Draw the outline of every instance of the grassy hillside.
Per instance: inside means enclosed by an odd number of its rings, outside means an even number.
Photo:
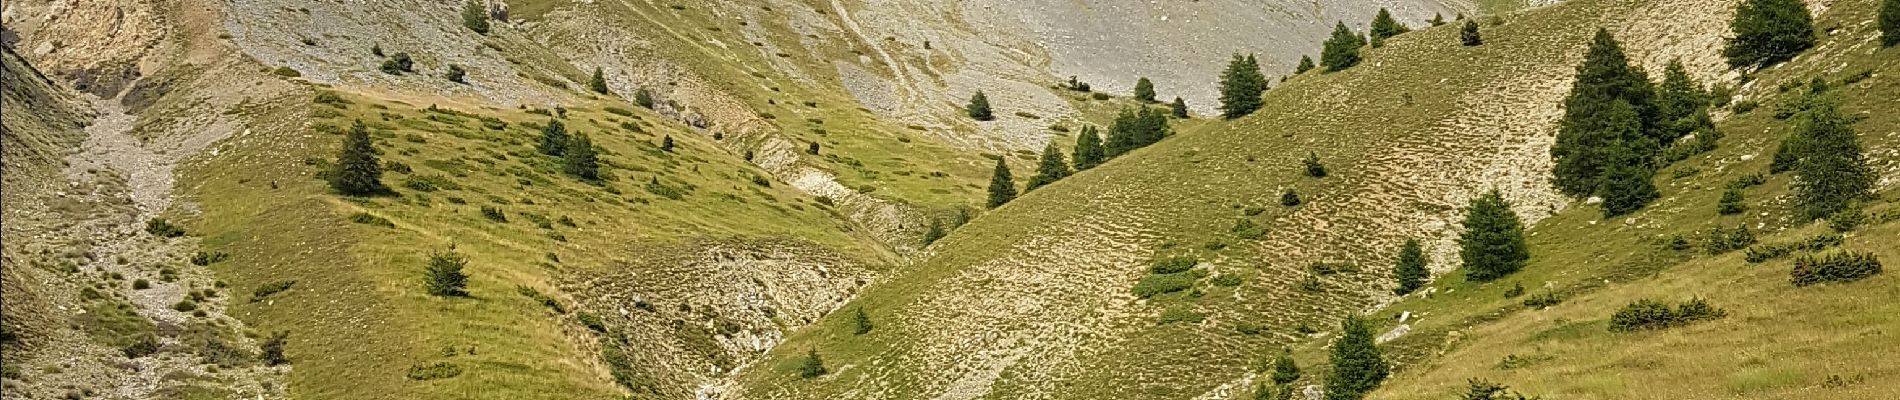
[[[664,274],[695,274],[659,269],[641,249],[657,245],[677,245],[681,254],[697,254],[702,239],[726,239],[740,245],[769,239],[839,259],[827,264],[840,274],[886,256],[833,215],[830,207],[796,192],[679,125],[628,103],[580,103],[564,108],[568,131],[587,133],[601,149],[605,180],[591,184],[561,173],[560,159],[536,153],[540,127],[561,112],[548,109],[497,109],[466,105],[453,99],[318,90],[306,113],[256,115],[258,120],[306,120],[304,127],[238,138],[221,155],[188,172],[207,213],[192,226],[209,234],[206,247],[233,255],[218,271],[243,290],[291,281],[290,290],[236,305],[242,314],[293,331],[292,355],[302,355],[291,381],[297,397],[437,397],[530,398],[553,395],[604,398],[619,392],[600,360],[595,335],[577,320],[578,313],[592,313],[648,351],[636,357],[644,375],[704,369],[676,363],[737,351],[719,347],[668,350],[666,327],[627,323],[624,316],[603,314],[630,304],[595,302],[591,276],[633,268]],[[370,125],[388,171],[382,180],[396,192],[388,196],[349,198],[333,196],[320,176],[350,122],[360,120]],[[421,272],[429,253],[451,249],[469,258],[470,298],[433,298],[421,290]],[[405,371],[441,362],[457,366],[460,376],[419,382]],[[683,394],[692,377],[664,376],[635,380],[670,395]],[[800,323],[733,317],[749,331],[778,331]],[[555,312],[519,288],[550,295],[567,313]],[[769,302],[793,315],[825,303],[788,304]],[[650,300],[692,302],[696,298],[659,296]],[[667,134],[675,139],[672,152],[659,149]],[[499,218],[485,215],[484,208],[499,210]],[[634,286],[635,293],[660,289]]]
[[[1449,274],[1433,285],[1439,293],[1396,303],[1379,314],[1390,327],[1402,311],[1414,314],[1410,334],[1388,345],[1388,352],[1401,362],[1402,371],[1373,398],[1444,398],[1464,391],[1464,379],[1479,378],[1508,385],[1528,394],[1579,399],[1648,397],[1689,398],[1884,398],[1900,396],[1888,382],[1897,372],[1885,356],[1895,351],[1888,333],[1900,325],[1890,301],[1900,286],[1890,273],[1855,283],[1796,288],[1788,281],[1793,255],[1760,262],[1747,262],[1744,250],[1709,255],[1704,244],[1713,229],[1743,226],[1755,231],[1761,246],[1804,241],[1833,233],[1826,222],[1800,223],[1794,215],[1790,174],[1765,175],[1770,157],[1780,139],[1794,130],[1797,118],[1777,118],[1777,110],[1804,97],[1812,79],[1828,81],[1844,112],[1859,119],[1854,126],[1875,170],[1883,174],[1878,199],[1867,205],[1868,226],[1844,234],[1845,242],[1821,252],[1871,251],[1887,264],[1900,257],[1889,241],[1900,232],[1900,209],[1893,177],[1900,162],[1900,121],[1891,111],[1900,95],[1900,51],[1878,48],[1872,20],[1875,1],[1834,1],[1816,20],[1828,32],[1818,46],[1793,62],[1750,74],[1736,101],[1762,105],[1751,112],[1737,107],[1718,127],[1726,134],[1719,149],[1663,170],[1657,181],[1665,200],[1623,220],[1599,221],[1593,207],[1579,207],[1541,222],[1532,232],[1533,263],[1521,274],[1481,286]],[[1614,312],[1638,298],[1679,302],[1698,297],[1729,311],[1726,318],[1658,332],[1618,333],[1609,331],[1607,321]],[[1729,182],[1756,174],[1768,176],[1764,184],[1745,190],[1748,212],[1723,217],[1715,212],[1719,196]],[[1500,293],[1520,283],[1532,294],[1554,293],[1563,303],[1532,311]],[[1693,245],[1678,251],[1665,242],[1680,236]],[[1313,343],[1308,363],[1320,360],[1319,343]]]
[[[1590,33],[1610,27],[1651,71],[1680,56],[1704,79],[1721,75],[1712,43],[1724,36],[1729,2],[1576,1],[1484,20],[1485,46],[1461,48],[1451,27],[1401,35],[1348,71],[1299,77],[1266,93],[1266,106],[1253,116],[1190,131],[1029,195],[984,216],[937,245],[935,256],[875,284],[845,309],[865,308],[877,326],[869,335],[853,335],[846,312],[799,334],[738,379],[745,396],[764,398],[1097,398],[1101,397],[1174,398],[1235,395],[1250,382],[1256,361],[1284,344],[1305,344],[1300,360],[1316,364],[1336,318],[1389,300],[1391,258],[1403,238],[1423,238],[1438,270],[1453,269],[1457,217],[1469,197],[1496,187],[1532,222],[1556,214],[1534,232],[1539,266],[1517,278],[1535,290],[1547,276],[1564,276],[1552,286],[1560,291],[1607,277],[1571,266],[1589,262],[1616,280],[1632,280],[1689,257],[1643,251],[1661,234],[1705,232],[1713,215],[1715,197],[1742,154],[1758,154],[1745,165],[1763,165],[1776,133],[1761,133],[1765,109],[1724,121],[1722,150],[1663,171],[1665,199],[1628,224],[1595,221],[1596,208],[1556,196],[1547,185],[1548,151],[1561,100]],[[1486,301],[1433,308],[1389,351],[1409,365],[1425,361],[1450,333],[1473,321],[1496,318],[1503,288],[1494,285],[1451,292]],[[1863,46],[1869,35],[1840,29],[1833,44],[1810,55],[1835,80],[1889,63],[1892,57]],[[1193,288],[1140,300],[1131,289],[1148,277],[1148,261],[1158,255],[1193,255],[1203,263],[1185,276]],[[1786,221],[1785,177],[1777,177],[1749,198],[1771,204],[1760,222]],[[1845,2],[1831,8],[1827,26],[1863,26],[1870,4]],[[1761,73],[1741,94],[1770,105],[1778,69]],[[800,379],[795,368],[814,349],[833,373],[817,379]],[[1325,179],[1302,178],[1298,161],[1311,151],[1333,171]],[[1420,379],[1440,397],[1464,379]],[[1307,204],[1291,208],[1278,205],[1281,191],[1296,189]],[[1242,219],[1265,229],[1259,240],[1250,240]],[[1381,317],[1420,308],[1403,304],[1382,310]],[[1849,91],[1883,85],[1877,73]],[[1870,141],[1871,154],[1891,151],[1889,143]],[[1458,289],[1455,272],[1438,284]],[[1323,365],[1307,373],[1313,383],[1324,373]],[[1889,170],[1890,155],[1873,159]],[[1867,91],[1863,99],[1879,99],[1882,91]],[[1871,105],[1850,103],[1857,114]],[[1503,346],[1471,346],[1494,352]],[[1612,235],[1605,230],[1643,230]]]

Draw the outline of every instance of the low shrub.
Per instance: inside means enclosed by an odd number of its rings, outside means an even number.
[[[1214,277],[1209,281],[1215,285],[1225,287],[1234,287],[1240,285],[1243,281],[1240,276],[1231,274],[1222,274]]]
[[[153,218],[148,220],[144,231],[156,237],[167,238],[183,237],[186,233],[182,228],[172,224],[162,218]]]
[[[480,209],[481,215],[485,218],[495,222],[504,223],[509,222],[505,214],[500,208],[489,206],[482,206]]]
[[[531,287],[522,285],[517,287],[517,292],[522,295],[554,311],[558,314],[564,314],[568,311],[557,300],[552,297],[542,293]]]
[[[1697,298],[1681,304],[1672,309],[1667,303],[1651,299],[1643,299],[1630,303],[1611,316],[1609,330],[1617,332],[1627,332],[1645,330],[1657,330],[1684,325],[1695,322],[1722,318],[1727,315],[1726,311],[1715,307],[1701,299]]]
[[[283,280],[265,284],[253,290],[253,295],[249,301],[256,302],[280,292],[290,289],[296,282],[295,280]]]
[[[387,228],[393,228],[396,226],[389,220],[382,217],[373,215],[366,212],[358,212],[350,215],[349,220],[354,223],[376,226]]]
[[[1852,282],[1882,273],[1882,265],[1873,253],[1865,252],[1841,251],[1819,257],[1805,256],[1796,259],[1791,274],[1791,282],[1798,287],[1831,282]]]
[[[286,66],[281,66],[272,70],[272,74],[283,77],[292,78],[301,77],[301,73],[297,70]]]
[[[608,331],[603,320],[592,314],[584,312],[576,314],[576,320],[584,326],[593,331],[604,333]]]
[[[1145,277],[1134,286],[1133,291],[1140,298],[1149,298],[1157,295],[1178,292],[1192,288],[1196,279],[1191,273],[1173,273],[1171,274],[1153,274]]]
[[[288,359],[284,353],[284,349],[289,332],[285,331],[278,331],[271,334],[260,346],[260,357],[262,362],[268,366],[275,366],[289,363]]]
[[[1265,236],[1265,228],[1257,224],[1252,219],[1242,218],[1231,229],[1232,233],[1238,238],[1246,240],[1257,240]]]
[[[1205,315],[1182,306],[1167,308],[1160,315],[1157,321],[1157,325],[1164,325],[1176,323],[1182,323],[1197,324],[1205,321]]]
[[[432,364],[420,365],[415,365],[410,367],[406,375],[408,379],[421,381],[450,378],[460,375],[463,371],[462,368],[454,364],[446,362],[437,362]]]
[[[1149,272],[1153,274],[1173,274],[1188,271],[1198,264],[1198,260],[1191,256],[1175,256],[1171,257],[1158,257],[1151,261]]]
[[[1550,307],[1561,303],[1562,299],[1554,293],[1542,293],[1529,296],[1522,303],[1524,306],[1532,309],[1541,309]]]
[[[1712,255],[1724,254],[1730,251],[1739,250],[1755,244],[1757,240],[1753,233],[1745,226],[1739,225],[1732,229],[1728,229],[1719,226],[1712,229],[1705,238],[1704,245],[1705,251]]]

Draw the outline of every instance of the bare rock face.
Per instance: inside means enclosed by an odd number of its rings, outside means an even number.
[[[153,3],[124,1],[27,0],[7,2],[0,18],[11,34],[17,36],[19,48],[26,49],[24,56],[35,65],[60,81],[79,91],[110,97],[141,76],[154,72],[157,66],[141,62],[169,32],[169,26]]]

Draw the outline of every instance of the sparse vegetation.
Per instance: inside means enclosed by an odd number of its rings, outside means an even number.
[[[1798,287],[1826,283],[1842,283],[1856,281],[1882,273],[1882,265],[1873,253],[1846,251],[1838,251],[1818,257],[1810,256],[1802,256],[1796,259],[1791,274],[1791,282]]]
[[[1722,318],[1728,313],[1711,305],[1704,300],[1697,298],[1680,304],[1673,309],[1667,304],[1653,299],[1641,299],[1627,305],[1613,315],[1610,320],[1610,330],[1621,332],[1664,329],[1689,324],[1695,322]]]

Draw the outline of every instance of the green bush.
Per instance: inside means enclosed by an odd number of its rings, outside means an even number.
[[[1727,316],[1726,311],[1715,307],[1702,299],[1696,298],[1683,303],[1672,309],[1668,304],[1652,299],[1642,299],[1631,303],[1612,315],[1609,330],[1619,332],[1627,332],[1645,330],[1657,330],[1684,325],[1700,321],[1717,319]]]
[[[1554,293],[1547,292],[1533,295],[1525,299],[1522,303],[1525,307],[1533,309],[1541,309],[1550,307],[1561,303],[1562,299]]]
[[[504,212],[499,208],[491,206],[481,206],[480,211],[481,215],[485,218],[495,222],[506,223],[508,220]]]
[[[382,217],[373,215],[366,212],[358,212],[353,214],[349,218],[350,221],[355,223],[388,228],[393,228],[396,226],[389,220]]]
[[[151,288],[150,282],[143,278],[134,280],[131,287],[136,290],[142,290]]]
[[[1704,241],[1704,248],[1707,253],[1713,255],[1723,254],[1732,251],[1742,249],[1755,244],[1757,240],[1753,233],[1745,226],[1739,225],[1732,229],[1723,228],[1719,226],[1711,229]]]
[[[287,339],[288,331],[278,331],[271,334],[260,346],[261,353],[260,357],[266,366],[274,366],[289,363],[288,359],[284,353],[284,349]]]
[[[275,294],[289,289],[297,282],[294,280],[283,280],[265,284],[254,289],[252,298],[249,301],[256,302]]]
[[[1133,291],[1140,298],[1149,298],[1157,295],[1182,291],[1193,287],[1196,279],[1191,273],[1174,273],[1170,274],[1153,274],[1145,277],[1134,286]]]
[[[1184,306],[1169,307],[1161,313],[1157,321],[1157,325],[1164,325],[1178,323],[1198,324],[1204,321],[1205,315],[1188,309]]]
[[[1231,274],[1222,274],[1214,277],[1209,281],[1215,285],[1225,287],[1234,287],[1239,285],[1244,281],[1240,276]]]
[[[1840,251],[1820,257],[1804,256],[1796,259],[1791,275],[1792,283],[1798,287],[1830,282],[1852,282],[1882,273],[1882,266],[1874,253],[1864,252]]]
[[[604,333],[608,331],[603,321],[598,317],[590,313],[583,312],[576,314],[576,320],[584,326],[593,331]]]
[[[443,176],[430,174],[409,176],[404,183],[405,187],[422,192],[432,192],[440,190],[459,190],[461,187],[449,178]]]
[[[188,299],[182,300],[174,304],[171,308],[180,312],[188,312],[197,310],[198,306],[196,303],[191,300]]]
[[[153,236],[165,238],[172,238],[184,236],[186,233],[182,228],[172,224],[162,218],[153,218],[148,220],[144,231]]]
[[[443,251],[432,254],[424,272],[424,285],[428,293],[436,296],[453,297],[466,296],[467,276],[463,270],[467,263],[466,258],[451,251]]]
[[[1188,271],[1198,264],[1198,260],[1194,257],[1190,256],[1174,256],[1172,257],[1158,257],[1151,261],[1149,272],[1153,274],[1174,274]]]
[[[416,365],[410,367],[406,375],[408,379],[421,381],[450,378],[460,375],[463,371],[462,368],[454,364],[446,362],[437,362],[432,364]]]
[[[1265,236],[1265,228],[1257,224],[1252,219],[1242,218],[1231,229],[1232,233],[1238,238],[1246,240],[1258,240]]]
[[[223,261],[229,258],[229,254],[221,252],[214,252],[198,251],[191,256],[190,261],[193,265],[202,266],[206,266]]]
[[[292,78],[301,77],[301,73],[297,70],[286,66],[280,66],[273,70],[272,69],[272,74],[283,77]]]

